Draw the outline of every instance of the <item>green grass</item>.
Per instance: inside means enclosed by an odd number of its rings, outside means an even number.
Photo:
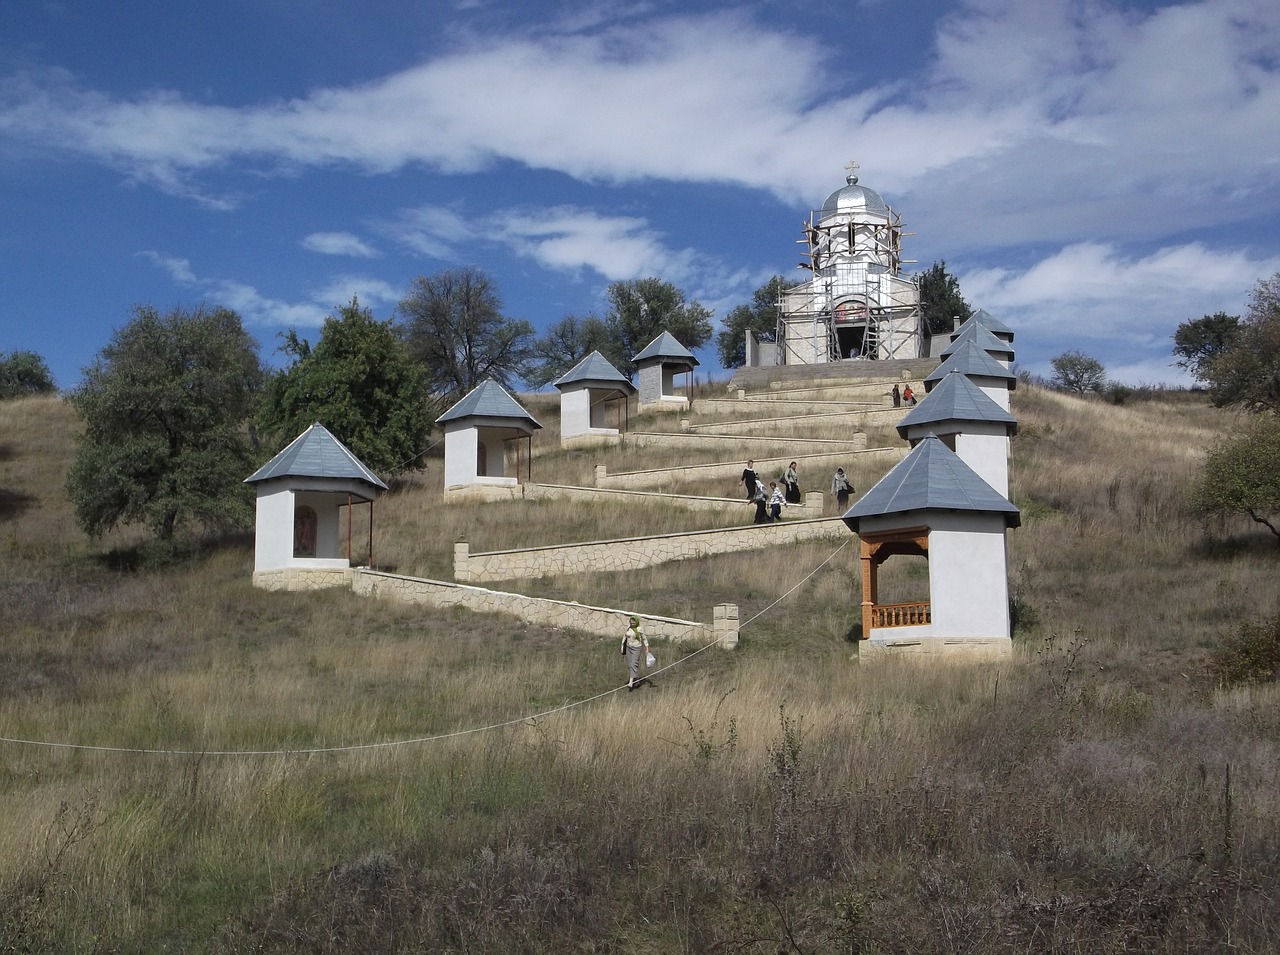
[[[527,592],[709,621],[714,603],[737,602],[744,626],[738,651],[656,648],[662,663],[685,660],[650,687],[534,719],[523,718],[598,694],[626,680],[613,634],[564,633],[497,617],[399,607],[346,593],[268,594],[251,588],[252,549],[241,539],[170,570],[125,569],[111,556],[138,544],[129,531],[95,544],[78,535],[59,487],[75,442],[71,414],[53,398],[0,403],[0,488],[6,491],[0,549],[0,736],[198,752],[364,745],[502,727],[408,744],[310,755],[153,755],[0,744],[0,952],[952,952],[1273,951],[1277,943],[1280,693],[1274,681],[1223,687],[1211,661],[1242,626],[1280,611],[1274,549],[1243,524],[1202,527],[1183,510],[1183,493],[1224,418],[1187,397],[1110,405],[1019,387],[1012,495],[1031,506],[1008,540],[1014,591],[1024,610],[1012,660],[981,666],[859,662],[849,636],[861,600],[855,542],[805,581],[839,544],[810,543],[648,569],[528,583]],[[450,566],[453,539],[464,532],[477,550],[539,541],[568,516],[582,539],[623,536],[691,517],[652,509],[439,505],[438,466],[378,501],[376,549],[402,568]],[[552,446],[534,466],[588,483],[596,458]],[[880,578],[887,591],[920,586],[920,567],[891,559]]]

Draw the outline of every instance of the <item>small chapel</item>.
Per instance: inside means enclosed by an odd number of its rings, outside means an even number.
[[[774,339],[747,332],[746,353],[748,366],[816,364],[852,360],[916,359],[927,353],[927,338],[923,333],[919,289],[913,278],[902,274],[901,241],[903,234],[901,218],[876,191],[859,183],[856,163],[850,163],[845,185],[833,191],[806,222],[802,241],[808,254],[798,266],[811,274],[807,280],[782,292]]]

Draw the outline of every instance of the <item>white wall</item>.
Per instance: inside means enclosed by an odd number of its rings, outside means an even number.
[[[1003,518],[997,515],[973,514],[932,514],[930,518],[929,551],[930,595],[934,636],[945,638],[984,637],[1009,637],[1007,550]]]
[[[566,388],[561,394],[561,439],[585,433],[591,428],[590,391],[584,387]]]
[[[472,426],[445,431],[445,487],[474,484],[477,472],[478,431]]]

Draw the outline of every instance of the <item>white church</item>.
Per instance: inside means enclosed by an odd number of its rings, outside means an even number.
[[[811,273],[810,279],[782,293],[774,342],[748,332],[747,366],[814,364],[851,360],[915,359],[927,353],[917,283],[901,273],[902,220],[877,192],[859,183],[855,163],[850,163],[846,185],[831,193],[805,224],[803,243],[807,246],[807,258],[799,265]]]

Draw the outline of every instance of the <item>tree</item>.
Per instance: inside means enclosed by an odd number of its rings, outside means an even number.
[[[1071,350],[1050,360],[1055,373],[1051,382],[1055,387],[1082,395],[1088,392],[1099,390],[1105,381],[1105,369],[1101,362],[1077,350]]]
[[[963,297],[957,279],[946,270],[945,260],[936,263],[919,275],[920,305],[926,329],[930,335],[942,334],[951,331],[956,317],[962,322],[972,316],[973,310]]]
[[[0,352],[0,399],[54,393],[57,389],[49,369],[41,356],[31,351],[15,351],[7,354]]]
[[[1220,312],[1197,319],[1181,323],[1174,334],[1174,354],[1180,356],[1177,365],[1190,371],[1193,377],[1202,382],[1209,382],[1209,370],[1213,362],[1232,344],[1239,330],[1240,318]]]
[[[722,319],[723,330],[716,335],[716,345],[720,363],[725,369],[742,367],[746,362],[745,345],[746,332],[774,334],[777,326],[778,303],[783,291],[796,283],[787,283],[782,276],[776,275],[754,292],[750,303],[737,306]]]
[[[611,335],[607,324],[595,315],[589,315],[584,318],[568,315],[549,327],[544,335],[536,341],[533,347],[534,356],[525,380],[533,387],[540,388],[559,378],[590,353],[599,350],[603,354],[611,349]]]
[[[1254,521],[1267,527],[1280,545],[1280,416],[1265,415],[1255,419],[1240,433],[1221,442],[1209,452],[1195,499],[1199,510],[1209,514],[1243,513]]]
[[[635,367],[631,359],[663,331],[667,331],[692,352],[709,341],[713,333],[711,322],[712,312],[696,301],[687,302],[684,292],[672,284],[654,277],[640,279],[612,283],[605,292],[610,307],[605,319],[610,332],[609,350],[601,352],[624,374],[634,374]]]
[[[151,306],[138,306],[131,321],[115,333],[69,398],[86,427],[66,480],[79,527],[96,538],[119,524],[145,524],[161,542],[172,542],[185,519],[195,520],[207,528],[248,527],[252,518],[252,494],[242,480],[253,470],[253,456],[245,425],[259,396],[263,377],[255,341],[244,331],[239,316],[225,308],[174,310],[163,316]]]
[[[478,269],[469,267],[445,270],[435,275],[414,279],[408,294],[397,307],[397,316],[403,323],[403,333],[412,358],[424,367],[428,390],[446,400],[456,399],[490,377],[509,387],[526,374],[533,356],[534,328],[526,321],[502,316],[502,302],[490,279]]]
[[[1259,281],[1251,293],[1248,308],[1229,344],[1204,364],[1204,380],[1209,383],[1212,402],[1218,407],[1237,406],[1251,412],[1280,412],[1280,272],[1267,279]]]
[[[258,422],[264,433],[283,445],[317,421],[325,426],[372,470],[387,473],[420,466],[434,416],[422,368],[411,359],[408,348],[390,321],[380,322],[354,298],[325,321],[315,348],[290,330],[281,349],[295,359],[290,366],[270,377]]]

